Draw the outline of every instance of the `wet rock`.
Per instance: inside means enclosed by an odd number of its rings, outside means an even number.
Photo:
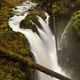
[[[71,76],[72,80],[80,80],[80,62],[79,64],[80,60],[80,22],[79,24],[80,18],[80,11],[79,11],[75,13],[71,19],[67,28],[62,42],[63,44],[63,42],[67,44],[66,45],[62,45],[62,51],[59,57],[60,57],[60,58],[59,62],[61,66],[63,69],[64,70],[65,70],[67,74]]]
[[[30,13],[26,16],[26,18],[21,22],[20,26],[21,28],[25,28],[25,29],[32,29],[33,31],[38,33],[37,27],[42,28],[41,25],[39,22],[37,16],[39,16],[42,17],[44,20],[46,19],[45,15],[43,11],[35,11],[35,10],[34,11],[30,11]],[[36,27],[36,26],[38,26]]]

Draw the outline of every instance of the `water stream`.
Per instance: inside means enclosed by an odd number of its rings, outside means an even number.
[[[13,31],[18,32],[22,32],[20,33],[24,34],[24,36],[28,39],[32,53],[33,53],[36,61],[36,63],[40,64],[48,68],[57,72],[62,73],[62,72],[59,66],[58,65],[56,50],[55,38],[51,31],[49,27],[49,22],[48,24],[49,19],[49,15],[45,12],[46,19],[44,21],[40,16],[36,16],[42,27],[42,29],[39,28],[38,25],[36,26],[40,34],[41,35],[39,35],[31,30],[32,29],[22,29],[18,26],[20,26],[20,22],[25,19],[25,18],[29,13],[28,9],[29,10],[31,8],[36,6],[36,4],[29,1],[25,1],[27,2],[24,2],[20,5],[16,7],[17,9],[14,8],[13,10],[14,14],[14,16],[9,19],[9,24]],[[35,76],[37,76],[37,80],[58,80],[56,79],[51,77],[39,71],[37,71],[37,75]]]

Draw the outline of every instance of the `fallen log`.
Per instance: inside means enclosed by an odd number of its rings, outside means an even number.
[[[9,57],[10,59],[18,61],[18,62],[26,64],[33,68],[38,70],[46,74],[51,76],[52,77],[59,78],[57,79],[64,80],[72,80],[60,74],[49,69],[38,64],[34,62],[29,58],[24,58],[23,56],[19,55],[16,53],[14,53],[10,51],[6,50],[2,48],[0,48],[0,54],[3,54],[5,57]]]

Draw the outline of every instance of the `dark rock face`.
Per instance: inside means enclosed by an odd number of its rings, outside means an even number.
[[[66,44],[66,46],[62,46],[62,50],[60,55],[59,56],[59,63],[63,69],[65,71],[66,71],[67,74],[71,76],[72,80],[80,80],[80,22],[79,24],[80,18],[80,11],[79,11],[75,13],[71,19],[70,24],[69,24],[65,34],[65,40],[66,40],[65,42],[63,38],[62,44],[64,41]]]

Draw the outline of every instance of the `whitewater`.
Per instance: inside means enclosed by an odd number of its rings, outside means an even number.
[[[20,33],[24,34],[24,36],[28,39],[30,46],[30,48],[32,52],[34,55],[36,63],[37,63],[43,66],[55,71],[55,72],[62,73],[63,73],[61,69],[58,64],[57,57],[56,46],[55,41],[55,37],[52,33],[49,27],[49,15],[45,12],[46,19],[44,20],[39,16],[35,16],[39,19],[38,20],[42,27],[42,29],[39,28],[38,25],[35,24],[37,29],[38,29],[38,31],[40,35],[39,35],[35,32],[34,32],[30,29],[21,29],[20,26],[21,21],[25,19],[25,18],[29,13],[29,11],[28,10],[34,7],[36,7],[37,4],[33,3],[29,1],[26,1],[24,2],[20,5],[15,8],[17,9],[13,8],[13,10],[14,16],[9,19],[9,25],[12,30],[16,32],[20,32]],[[50,76],[43,73],[39,71],[36,71],[37,74],[36,75],[37,80],[58,80],[58,79],[50,77]]]

